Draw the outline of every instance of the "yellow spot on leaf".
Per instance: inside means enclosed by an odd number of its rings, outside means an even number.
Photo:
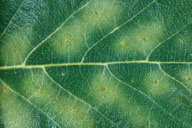
[[[34,102],[39,106],[46,106],[46,108],[52,112],[55,116],[55,120],[56,120],[62,125],[60,126],[73,127],[83,128],[88,127],[94,127],[94,124],[92,119],[88,112],[89,109],[88,106],[82,103],[78,102],[78,100],[71,96],[63,90],[49,80],[43,72],[34,72],[32,76],[28,75],[23,81],[22,88],[22,95],[26,96],[27,97],[33,102]]]
[[[125,47],[125,42],[121,42],[121,46],[124,47]]]
[[[61,30],[56,33],[53,40],[50,43],[54,50],[58,55],[66,56],[67,57],[69,53],[71,57],[72,56],[73,56],[87,50],[88,46],[86,41],[93,33],[101,28],[111,27],[114,26],[114,20],[119,20],[120,18],[121,13],[123,12],[119,2],[117,1],[113,1],[116,3],[111,2],[111,0],[92,0],[90,4],[89,4],[87,8],[85,8],[79,12],[79,15],[76,15],[61,28]]]
[[[149,122],[148,117],[149,113],[150,112],[143,107],[139,105],[132,99],[131,94],[129,98],[124,95],[125,92],[123,91],[119,82],[114,80],[109,74],[101,72],[98,72],[97,74],[92,77],[89,90],[90,90],[90,93],[89,94],[93,99],[96,104],[100,106],[104,105],[106,110],[110,109],[111,107],[111,105],[115,105],[118,112],[122,113],[124,113],[119,116],[123,119],[127,119],[132,126],[134,126],[134,128],[143,127],[147,127]],[[152,116],[151,122],[155,122],[158,126],[158,124]]]
[[[182,44],[184,44],[184,40],[181,38],[179,38],[178,41]]]
[[[29,27],[23,28],[21,29],[23,30],[15,30],[12,32],[8,34],[6,34],[2,37],[0,51],[0,59],[2,64],[5,65],[15,65],[22,64],[25,58],[32,48],[30,44],[30,40],[29,37],[32,37],[33,33],[28,30],[32,27],[27,26]]]
[[[142,24],[138,27],[139,26],[132,26],[128,29],[124,31],[124,33],[120,36],[118,41],[113,43],[113,48],[115,52],[121,55],[125,55],[129,54],[129,55],[137,53],[147,56],[153,48],[154,48],[159,44],[161,39],[164,35],[164,29],[165,29],[163,24],[159,22],[151,22],[153,23],[146,24]],[[124,42],[124,41],[126,40],[126,46]]]
[[[179,71],[176,75],[177,76],[176,79],[177,79],[183,83],[189,88],[192,88],[192,73],[191,75],[192,71],[189,67],[185,67],[180,70]]]
[[[144,83],[143,81],[145,89],[151,93],[151,94],[155,96],[156,95],[160,95],[171,91],[169,79],[160,71],[158,70],[150,72],[144,77]]]
[[[121,92],[121,90],[122,89],[118,88],[119,83],[118,83],[109,76],[107,74],[99,73],[96,75],[94,75],[91,81],[91,84],[89,89],[90,91],[89,93],[94,100],[95,98],[95,101],[99,104],[106,104],[111,103],[109,104],[117,103],[118,99],[122,97]]]
[[[30,128],[34,126],[33,121],[35,120],[32,115],[30,106],[26,105],[24,100],[19,99],[19,97],[11,92],[12,91],[7,92],[7,88],[3,87],[4,89],[3,88],[4,92],[6,89],[6,93],[2,93],[0,96],[1,112],[1,120],[4,126],[4,127],[9,128],[13,127],[16,128]]]
[[[0,92],[3,93],[8,93],[9,92],[8,87],[4,86],[0,86]]]
[[[35,72],[32,74],[28,74],[26,78],[24,79],[23,80],[21,89],[22,95],[23,95],[30,99],[30,100],[34,100],[43,103],[41,104],[46,103],[47,103],[46,99],[50,97],[50,96],[55,94],[56,93],[54,89],[54,88],[51,83],[48,79],[43,72]]]
[[[192,79],[190,78],[192,77],[188,76],[186,78],[187,81],[190,81]]]
[[[107,89],[107,87],[105,86],[101,89],[104,91],[108,90]]]
[[[16,54],[17,50],[15,47],[13,50],[14,54]]]
[[[143,40],[146,41],[147,39],[147,37],[143,37]]]
[[[155,119],[153,115],[150,115],[151,112],[147,109],[135,102],[135,100],[131,97],[128,99],[123,98],[119,106],[120,106],[119,108],[120,110],[124,110],[123,113],[125,113],[121,115],[123,119],[124,118],[125,118],[129,120],[129,122],[133,127],[134,128],[141,128],[148,127],[149,122],[150,123],[153,123],[160,128],[159,124]]]
[[[65,76],[65,74],[63,73],[61,73],[61,76]]]
[[[145,117],[148,117],[148,115],[147,111],[142,108],[142,106],[140,106],[132,104],[128,104],[127,108],[128,110],[127,109],[129,119],[130,119],[134,126],[140,127],[143,126],[143,127],[147,125],[145,124],[148,124],[148,119]]]
[[[55,112],[53,113],[57,116],[57,120],[66,124],[68,128],[69,127],[77,127],[81,128],[90,127],[94,127],[94,124],[92,119],[90,115],[88,114],[89,108],[85,105],[81,103],[73,101],[76,99],[70,98],[70,99],[66,97],[60,96],[59,95],[58,99],[51,99],[56,101],[56,103],[50,106],[50,109]]]
[[[73,112],[73,108],[71,108],[70,107],[69,112]]]
[[[68,43],[71,41],[68,39],[66,39],[65,42]]]

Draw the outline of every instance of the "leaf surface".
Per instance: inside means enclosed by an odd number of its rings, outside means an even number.
[[[192,122],[192,24],[192,0],[82,0],[60,0],[56,1],[46,0],[0,0],[0,33],[0,127],[5,128],[83,128],[192,128]]]

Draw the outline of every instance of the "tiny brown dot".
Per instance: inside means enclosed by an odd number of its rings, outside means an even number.
[[[98,13],[99,12],[95,11],[95,14],[98,15]]]
[[[108,90],[107,89],[107,87],[105,86],[101,89],[104,91]]]
[[[67,38],[65,42],[68,43],[71,41],[68,39]]]
[[[185,78],[187,79],[186,80],[190,81],[191,79],[191,77],[189,76]]]
[[[71,108],[70,107],[69,112],[73,112],[73,109]]]
[[[15,53],[16,55],[17,50],[15,47],[13,50],[14,55]]]
[[[8,91],[8,88],[6,86],[2,86],[0,89],[0,92],[5,93],[9,92]]]
[[[158,80],[153,81],[156,83],[154,84],[158,84],[160,81]]]
[[[147,37],[143,37],[143,40],[146,41],[147,39]]]
[[[121,46],[124,47],[125,47],[125,42],[121,42]]]
[[[40,88],[38,86],[37,90],[40,91]]]

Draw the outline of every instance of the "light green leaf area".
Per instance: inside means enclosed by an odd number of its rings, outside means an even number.
[[[192,128],[192,0],[54,0],[0,0],[0,113],[0,128]]]

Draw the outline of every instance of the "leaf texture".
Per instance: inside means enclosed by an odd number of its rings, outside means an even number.
[[[79,0],[59,0],[55,1],[49,0],[0,0],[0,100],[0,128],[113,128],[192,128],[192,122],[192,23],[192,0]]]

